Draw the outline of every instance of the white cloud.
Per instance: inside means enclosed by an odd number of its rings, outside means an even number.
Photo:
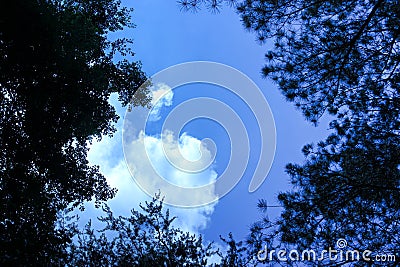
[[[175,137],[173,132],[165,131],[161,138],[151,136],[141,135],[132,145],[135,147],[131,151],[139,150],[138,145],[145,147],[146,151],[143,156],[148,156],[152,164],[158,174],[167,180],[179,186],[188,187],[192,187],[204,185],[214,181],[217,175],[211,167],[207,168],[210,164],[213,158],[210,152],[201,146],[201,141],[185,133],[182,134],[179,138]],[[131,163],[135,164],[135,168],[142,168],[142,161],[138,159]]]
[[[180,229],[185,232],[190,232],[198,235],[201,230],[206,228],[211,218],[210,218],[214,211],[215,204],[210,204],[205,206],[194,208],[170,208],[172,214],[177,217],[175,224]]]
[[[186,150],[186,153],[190,153],[190,149],[194,148],[192,153],[199,153],[199,148],[200,140],[187,135],[183,135],[177,140],[171,132],[165,132],[162,138],[158,137],[146,136],[142,131],[138,137],[128,144],[125,144],[125,155],[133,176],[140,183],[142,187],[155,192],[160,191],[166,195],[166,201],[169,203],[180,203],[187,206],[196,205],[199,203],[209,203],[217,198],[214,191],[214,187],[210,185],[209,190],[193,190],[188,192],[187,188],[193,188],[204,185],[208,185],[217,178],[217,173],[213,170],[212,165],[200,172],[189,172],[179,169],[180,166],[183,169],[189,168],[192,170],[201,169],[208,164],[212,154],[203,147],[202,152],[202,160],[194,162],[188,160],[181,156],[179,150]],[[167,159],[166,154],[168,155],[173,164]]]
[[[151,121],[156,121],[160,119],[160,115],[162,107],[172,106],[173,92],[171,89],[168,85],[162,83],[158,83],[150,88],[151,89],[152,97],[151,103],[152,109],[149,114],[149,118],[147,118]]]

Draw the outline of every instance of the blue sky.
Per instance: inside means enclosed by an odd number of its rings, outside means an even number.
[[[284,172],[284,166],[290,162],[303,162],[301,148],[305,143],[316,142],[327,135],[327,123],[324,119],[317,128],[304,120],[299,111],[295,110],[292,104],[286,102],[276,87],[269,81],[261,77],[261,72],[267,47],[258,45],[253,34],[248,32],[242,27],[239,16],[230,8],[226,7],[218,14],[210,14],[206,9],[194,14],[182,12],[175,1],[157,0],[129,0],[123,4],[134,8],[132,21],[137,25],[135,29],[130,29],[120,32],[115,36],[134,38],[135,60],[140,60],[147,75],[151,76],[164,69],[177,64],[194,61],[212,61],[228,65],[247,75],[261,90],[270,107],[274,117],[277,136],[275,158],[268,176],[262,185],[253,193],[248,192],[252,172],[255,168],[260,148],[257,138],[257,126],[249,108],[239,99],[222,88],[207,84],[194,84],[180,87],[175,89],[170,99],[156,111],[156,117],[146,125],[146,133],[141,136],[137,133],[130,144],[131,156],[136,165],[136,175],[141,175],[151,181],[151,176],[147,165],[141,162],[140,142],[147,142],[147,148],[151,150],[151,160],[161,173],[172,173],[161,153],[163,145],[176,150],[175,143],[182,153],[193,160],[199,159],[198,148],[201,139],[208,138],[213,140],[217,149],[216,157],[212,164],[194,178],[197,183],[208,183],[218,178],[229,163],[230,144],[226,127],[211,120],[203,119],[194,120],[183,126],[182,132],[160,137],[162,121],[181,103],[192,98],[207,97],[216,99],[235,109],[244,123],[252,142],[248,167],[244,176],[230,193],[212,204],[198,208],[183,208],[171,207],[172,213],[179,217],[178,226],[185,230],[203,234],[207,240],[218,240],[220,235],[226,236],[231,231],[237,239],[244,238],[248,233],[249,226],[259,218],[260,214],[256,207],[258,200],[263,197],[272,205],[276,205],[276,197],[279,192],[290,189],[288,177]],[[88,157],[91,163],[100,165],[100,169],[106,176],[111,185],[116,187],[119,191],[115,199],[109,202],[114,212],[127,215],[131,208],[137,208],[138,203],[149,199],[132,179],[122,150],[122,130],[124,123],[125,109],[121,107],[114,97],[110,101],[115,104],[121,117],[116,126],[118,130],[113,138],[105,138],[92,146]],[[186,181],[185,175],[175,170],[174,175],[169,176],[172,182],[179,183]],[[84,219],[97,215],[96,211],[89,205]],[[270,218],[276,216],[280,210],[276,208],[271,208],[269,214]]]

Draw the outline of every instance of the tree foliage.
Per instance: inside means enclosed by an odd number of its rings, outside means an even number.
[[[274,49],[266,53],[267,65],[263,70],[264,74],[275,80],[287,99],[301,108],[306,118],[314,122],[326,111],[333,115],[346,117],[351,119],[355,116],[372,115],[369,120],[380,119],[376,111],[398,110],[399,70],[398,72],[399,54],[398,50],[400,29],[398,25],[400,18],[400,8],[397,1],[315,1],[311,2],[301,1],[245,1],[238,9],[241,14],[245,27],[255,31],[260,41],[264,41],[270,38],[274,38]],[[393,129],[397,129],[394,122]],[[394,117],[398,122],[398,117]]]
[[[115,216],[107,205],[102,206],[106,215],[98,219],[106,225],[103,229],[98,231],[93,229],[90,222],[86,226],[84,230],[77,235],[77,241],[73,243],[67,248],[68,256],[65,263],[69,266],[166,266],[170,267],[175,266],[207,266],[211,256],[215,255],[218,252],[212,248],[212,243],[205,245],[201,236],[199,237],[174,227],[174,223],[175,217],[170,217],[168,210],[164,211],[162,201],[158,195],[151,201],[139,206],[142,212],[132,209],[130,217]]]
[[[326,140],[314,145],[306,145],[303,150],[306,161],[302,164],[288,164],[287,170],[293,184],[293,190],[279,194],[278,198],[284,208],[281,216],[275,223],[266,219],[260,222],[252,233],[269,242],[274,239],[275,245],[290,246],[297,248],[319,248],[334,247],[337,238],[346,238],[350,248],[395,254],[399,246],[400,160],[400,7],[399,1],[360,1],[356,0],[342,1],[318,1],[245,0],[235,2],[245,27],[255,33],[259,42],[267,44],[266,63],[262,73],[274,81],[285,97],[301,110],[306,119],[316,124],[322,115],[329,114],[331,119],[330,126],[333,132]],[[188,1],[198,7],[203,4],[223,1]],[[372,262],[357,262],[361,266],[377,264]],[[397,266],[398,262],[384,264]],[[347,262],[335,262],[342,265]]]
[[[114,109],[108,102],[109,95],[117,92],[122,103],[126,105],[136,90],[146,78],[138,62],[131,62],[126,59],[115,61],[115,56],[128,56],[133,55],[129,48],[130,40],[124,39],[111,41],[106,38],[108,33],[130,26],[130,10],[123,8],[118,0],[53,0],[16,1],[2,1],[0,5],[0,143],[1,150],[0,163],[0,244],[1,264],[29,265],[34,263],[41,265],[48,261],[49,255],[58,253],[58,245],[70,241],[71,234],[55,230],[56,213],[70,205],[76,206],[86,200],[105,200],[115,195],[115,190],[108,186],[105,179],[96,166],[89,166],[87,159],[87,143],[104,135],[111,135],[114,131],[113,123],[118,119]]]
[[[266,218],[260,222],[261,227],[255,230],[255,234],[261,235],[264,242],[270,242],[274,239],[276,244],[288,249],[315,249],[320,251],[329,247],[335,249],[337,240],[342,238],[346,239],[348,245],[345,249],[355,249],[359,251],[369,250],[373,252],[371,258],[378,254],[396,255],[398,261],[400,207],[399,190],[399,159],[400,153],[398,141],[378,139],[366,129],[355,131],[350,140],[346,140],[344,144],[340,143],[337,135],[330,136],[326,141],[318,143],[315,147],[309,145],[304,148],[306,159],[304,164],[289,164],[286,168],[295,189],[279,194],[278,198],[284,209],[279,219],[275,221],[271,221]],[[347,264],[352,261],[343,260],[338,262],[325,261],[324,266],[334,266]],[[375,266],[373,262],[360,261],[352,264],[352,266]],[[394,262],[385,262],[384,266],[397,266],[399,261]],[[318,265],[315,261],[309,265]]]
[[[306,118],[314,122],[326,112],[335,117],[330,124],[335,133],[315,146],[307,145],[303,150],[307,161],[303,164],[289,164],[286,169],[292,179],[294,191],[280,194],[278,198],[285,208],[278,222],[280,240],[303,248],[312,247],[317,248],[334,247],[337,239],[345,237],[352,248],[394,253],[399,244],[399,227],[400,157],[400,116],[400,80],[399,65],[400,61],[399,38],[400,7],[398,1],[316,1],[312,2],[298,1],[291,2],[275,1],[246,1],[239,8],[245,26],[257,32],[260,41],[274,38],[274,49],[266,54],[268,62],[263,72],[277,82],[278,86],[289,101],[293,101],[302,111]],[[357,263],[363,266],[374,263]]]
[[[64,215],[66,228],[74,235],[74,242],[65,247],[65,257],[57,260],[59,265],[72,266],[164,266],[169,267],[192,266],[231,267],[259,266],[256,256],[261,247],[261,243],[246,243],[242,241],[236,242],[231,232],[226,239],[220,236],[222,248],[217,249],[214,243],[207,242],[200,236],[183,231],[175,226],[175,217],[171,217],[168,209],[164,207],[159,193],[150,201],[146,201],[144,205],[140,204],[141,212],[132,208],[130,217],[115,216],[107,204],[101,205],[105,215],[97,219],[105,226],[101,229],[93,229],[91,220],[87,223],[84,229],[80,230],[74,221],[76,215],[69,217]]]

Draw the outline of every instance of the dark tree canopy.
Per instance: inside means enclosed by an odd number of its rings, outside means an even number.
[[[317,1],[313,2],[299,1],[245,1],[238,9],[242,16],[245,26],[255,31],[262,42],[273,37],[274,49],[266,54],[268,62],[263,71],[265,75],[275,80],[285,96],[303,111],[306,118],[314,122],[327,111],[335,117],[330,124],[334,132],[326,141],[318,143],[316,147],[308,144],[303,150],[307,162],[301,165],[289,164],[287,169],[294,185],[294,191],[280,194],[278,198],[285,208],[281,218],[277,223],[281,240],[304,248],[333,246],[338,238],[345,237],[353,248],[395,253],[395,248],[399,248],[400,182],[400,116],[400,74],[399,70],[400,56],[400,6],[398,1]],[[369,264],[364,262],[361,266]]]
[[[105,215],[97,219],[105,226],[101,229],[94,229],[90,220],[83,230],[79,230],[70,217],[68,229],[76,229],[74,233],[76,241],[65,247],[65,257],[56,262],[61,265],[74,266],[135,266],[142,267],[146,266],[177,267],[185,266],[196,267],[204,266],[221,267],[237,267],[256,266],[258,263],[255,256],[258,251],[249,249],[244,242],[236,242],[230,232],[228,238],[220,237],[223,245],[221,249],[216,249],[214,243],[206,242],[201,235],[197,236],[181,230],[174,225],[176,217],[171,217],[168,209],[164,208],[162,200],[158,193],[152,200],[139,205],[142,211],[132,209],[130,217],[118,216],[114,215],[110,208],[104,203],[102,207]]]
[[[326,111],[333,115],[352,118],[367,115],[371,116],[370,121],[381,119],[379,111],[395,112],[393,130],[398,128],[398,110],[400,105],[398,97],[400,77],[399,72],[399,62],[400,6],[398,1],[245,1],[238,8],[246,28],[256,31],[259,41],[265,41],[273,37],[275,47],[266,54],[267,64],[263,70],[264,74],[276,81],[285,96],[301,108],[306,118],[315,121]]]
[[[252,242],[262,239],[272,247],[278,244],[301,248],[319,248],[334,247],[337,238],[346,238],[350,247],[361,250],[367,249],[377,252],[394,254],[399,247],[400,193],[400,17],[400,1],[369,1],[318,1],[245,0],[234,1],[245,27],[254,32],[261,43],[266,43],[269,50],[266,54],[266,64],[262,71],[265,76],[274,80],[285,97],[299,108],[307,119],[316,124],[322,115],[329,114],[331,119],[330,125],[333,132],[326,140],[314,145],[306,145],[303,150],[306,159],[304,164],[288,164],[287,171],[294,186],[293,190],[279,194],[278,198],[284,209],[278,221],[272,222],[267,219],[256,224],[252,232]],[[185,1],[187,7],[217,4],[219,8],[224,1]],[[357,262],[359,266],[373,265],[373,262]],[[262,201],[260,207],[264,210],[268,205]],[[398,262],[384,264],[397,266]]]
[[[162,202],[158,195],[153,200],[140,206],[142,212],[132,209],[130,217],[115,216],[107,205],[102,206],[106,215],[98,219],[106,225],[102,230],[94,230],[91,226],[90,222],[86,225],[85,229],[77,235],[77,242],[71,244],[67,249],[67,255],[65,264],[72,266],[162,266],[170,267],[187,266],[210,266],[209,260],[211,256],[216,255],[217,251],[213,248],[212,243],[204,244],[202,237],[182,231],[174,226],[175,217],[170,217],[168,210],[164,211]]]
[[[19,265],[44,264],[58,247],[69,240],[70,234],[55,230],[56,213],[69,205],[76,206],[86,200],[105,200],[115,195],[115,190],[109,187],[97,166],[89,166],[87,158],[87,145],[91,140],[114,132],[113,124],[118,118],[114,109],[108,102],[111,93],[118,93],[122,103],[126,105],[136,90],[146,78],[138,62],[115,61],[114,56],[119,54],[123,56],[133,55],[129,49],[129,40],[108,41],[107,33],[130,26],[130,10],[123,8],[118,0],[82,0],[50,1],[50,0],[17,1],[2,1],[0,5],[0,143],[1,150],[0,165],[0,265],[13,263]]]

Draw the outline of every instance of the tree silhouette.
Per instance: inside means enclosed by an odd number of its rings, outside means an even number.
[[[118,0],[109,0],[17,1],[2,1],[0,5],[0,145],[1,149],[0,166],[0,265],[46,265],[62,250],[60,246],[69,241],[73,233],[62,231],[56,227],[57,213],[67,207],[76,207],[84,201],[94,199],[98,201],[106,200],[115,194],[115,190],[109,187],[97,166],[90,166],[87,160],[88,142],[103,135],[111,135],[114,131],[113,123],[119,118],[114,109],[108,102],[109,95],[117,92],[122,103],[126,106],[134,93],[146,78],[138,62],[131,62],[126,59],[116,61],[115,56],[127,57],[133,55],[129,48],[130,41],[126,39],[111,41],[106,38],[108,33],[130,26],[130,10],[123,8]],[[143,106],[149,99],[143,99]]]
[[[78,234],[77,242],[71,244],[67,249],[68,253],[65,263],[72,266],[164,266],[168,267],[189,266],[212,266],[208,261],[212,255],[216,254],[217,250],[213,249],[212,244],[203,244],[203,238],[187,232],[184,232],[173,225],[175,217],[170,217],[169,210],[163,210],[163,204],[159,194],[153,200],[145,203],[145,205],[140,205],[142,212],[132,209],[130,217],[115,216],[107,205],[102,206],[106,216],[99,218],[99,220],[107,225],[99,231],[93,229],[90,222],[86,225],[85,229]]]

